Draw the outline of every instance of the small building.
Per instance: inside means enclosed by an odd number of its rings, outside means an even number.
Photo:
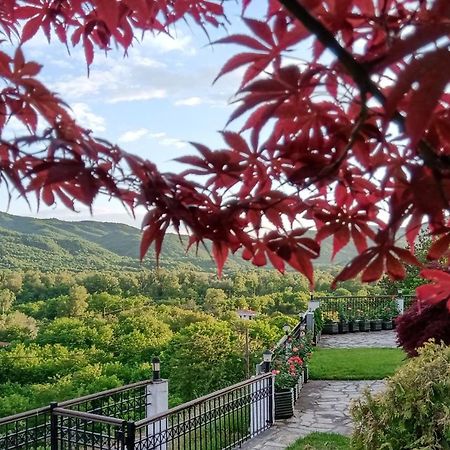
[[[247,320],[251,320],[255,318],[258,314],[256,311],[240,309],[236,311],[236,312],[240,319]]]

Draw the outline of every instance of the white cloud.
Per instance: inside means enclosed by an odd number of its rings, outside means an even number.
[[[143,101],[165,98],[167,95],[166,89],[150,89],[144,90],[134,89],[132,86],[128,93],[119,94],[113,95],[109,98],[108,97],[107,103],[115,104],[120,102]]]
[[[155,133],[150,133],[150,135],[149,136],[154,139],[158,139],[163,138],[166,136],[166,133],[162,132],[159,132]]]
[[[175,104],[177,106],[195,106],[199,105],[203,103],[203,100],[199,97],[188,97],[190,98],[181,99],[176,101]]]
[[[149,130],[145,128],[139,128],[141,129],[127,131],[120,136],[119,135],[118,141],[120,142],[129,143],[137,141],[149,134]]]
[[[146,46],[150,47],[160,53],[165,53],[174,52],[178,51],[186,54],[193,55],[197,52],[193,45],[191,36],[185,34],[181,32],[179,32],[171,36],[161,33],[157,35],[153,36],[146,36],[141,44],[145,47]]]
[[[149,133],[148,136],[155,140],[161,145],[167,147],[174,147],[178,149],[186,148],[187,144],[187,143],[182,141],[179,139],[168,136],[165,132],[156,132],[154,133]]]
[[[184,148],[188,145],[185,142],[181,141],[178,139],[167,137],[165,138],[164,138],[159,141],[161,145],[168,147],[174,147],[178,149]]]
[[[78,102],[71,105],[72,113],[73,116],[77,121],[80,124],[84,127],[92,130],[97,133],[106,131],[106,122],[104,118],[92,112],[89,106],[85,103]]]

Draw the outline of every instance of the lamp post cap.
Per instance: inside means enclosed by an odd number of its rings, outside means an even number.
[[[273,352],[268,349],[267,349],[263,352],[263,356],[264,362],[271,362],[272,358]]]

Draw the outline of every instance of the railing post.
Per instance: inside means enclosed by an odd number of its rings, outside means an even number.
[[[398,292],[397,299],[396,297],[397,307],[399,314],[400,315],[404,313],[404,300],[403,293],[402,289],[399,289]]]
[[[146,386],[147,396],[150,396],[150,402],[147,407],[146,414],[147,418],[157,414],[162,413],[168,410],[168,381],[160,378],[160,372],[159,359],[154,358],[152,362],[153,366],[153,381]],[[147,427],[147,436],[162,434],[167,430],[167,419],[162,419]],[[167,450],[167,444],[163,443],[158,445],[157,450]]]
[[[315,329],[314,313],[308,311],[306,314],[306,331],[311,332],[314,337],[315,334]]]
[[[269,385],[269,398],[268,407],[269,411],[268,412],[268,423],[271,425],[275,424],[274,423],[275,411],[274,412],[275,404],[275,398],[274,400],[275,391],[274,387],[275,375],[273,375],[268,379]]]
[[[50,438],[51,450],[58,450],[58,416],[54,413],[54,409],[58,406],[58,402],[51,402],[50,405]]]
[[[126,428],[125,449],[128,450],[133,450],[135,449],[135,445],[136,427],[135,422],[130,421],[126,421]]]

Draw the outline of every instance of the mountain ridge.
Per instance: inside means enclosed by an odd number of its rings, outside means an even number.
[[[140,230],[129,225],[119,223],[90,221],[65,221],[58,219],[39,219],[23,216],[17,216],[6,213],[0,213],[0,269],[36,269],[45,271],[56,270],[137,270],[156,267],[156,257],[152,248],[141,265],[139,259],[139,246],[141,234]],[[173,268],[183,265],[190,265],[197,270],[216,271],[214,262],[205,248],[199,247],[197,253],[193,250],[186,253],[186,242],[180,242],[179,235],[168,233],[164,242],[159,265],[164,268]],[[341,251],[331,264],[332,240],[328,239],[323,242],[321,255],[315,262],[316,266],[344,265],[356,255],[356,249],[350,245]],[[229,271],[255,267],[237,255],[231,255],[225,269]],[[311,238],[315,232],[309,231],[307,235]],[[181,241],[186,240],[182,235]]]

